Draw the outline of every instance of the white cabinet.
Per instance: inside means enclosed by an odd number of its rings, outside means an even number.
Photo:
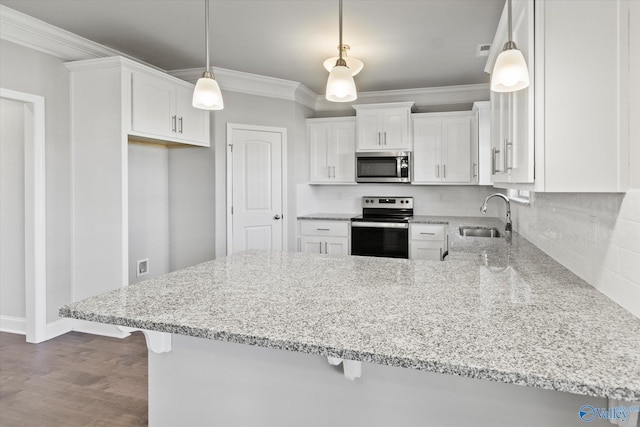
[[[357,151],[398,151],[411,151],[410,116],[414,102],[400,102],[396,103],[355,105],[356,112],[357,134]]]
[[[336,255],[350,255],[350,221],[331,221],[299,220],[300,244],[300,252]]]
[[[491,111],[492,129],[491,137],[492,169],[492,179],[494,183],[533,183],[534,179],[533,123],[534,79],[530,76],[531,83],[529,87],[516,92],[506,93],[490,92],[492,107]],[[534,61],[533,38],[533,1],[515,0],[513,4],[513,40],[521,51],[529,67],[530,75],[533,67]],[[508,31],[504,21],[506,17],[504,13],[492,45],[499,53],[508,39]]]
[[[132,72],[131,119],[131,134],[138,136],[175,142],[183,142],[195,145],[209,146],[209,111],[197,109],[191,105],[193,86],[185,82],[179,82],[174,78],[167,76],[160,76],[137,72]]]
[[[529,68],[531,85],[524,90],[508,94],[492,93],[492,140],[494,175],[494,185],[499,187],[551,192],[625,192],[629,182],[629,81],[629,2],[624,0],[597,1],[579,0],[540,0],[534,1],[513,0],[514,41],[523,52]],[[485,70],[490,72],[506,37],[507,16],[504,11]]]
[[[491,101],[474,102],[472,110],[473,114],[471,157],[472,161],[471,174],[472,182],[481,185],[492,185],[491,168]]]
[[[410,226],[409,258],[423,260],[443,260],[448,248],[448,240],[445,225],[437,224],[418,224],[412,223]]]
[[[309,151],[309,182],[315,184],[355,184],[355,117],[346,117],[344,118],[320,119],[307,119],[307,136]]]
[[[131,127],[134,92],[132,86],[137,76],[151,76],[155,79],[142,79],[149,85],[139,88],[143,97],[152,97],[153,103],[147,99],[149,107],[154,113],[141,118],[146,126],[167,126],[166,122],[156,121],[154,114],[171,113],[172,87],[183,86],[186,90],[192,86],[177,79],[122,57],[111,57],[65,63],[70,72],[71,101],[70,110],[71,117],[73,197],[72,212],[74,220],[72,273],[76,284],[75,298],[79,299],[102,293],[129,284],[129,234],[130,230],[129,177],[134,171],[129,170],[129,142],[138,139],[147,140],[151,137],[154,142],[170,141],[167,155],[171,160],[171,169],[186,170],[193,167],[192,159],[202,154],[200,147],[194,150],[181,150],[180,156],[173,156],[169,148],[180,142],[180,146],[191,147],[183,140],[163,139],[155,134],[133,131]],[[189,218],[196,202],[180,203],[183,199],[169,197],[169,209],[176,218]],[[169,187],[178,194],[195,183],[182,175],[176,180],[169,171]],[[184,247],[188,247],[189,237],[182,237]],[[189,227],[198,229],[197,224],[189,223]],[[172,230],[180,231],[177,223]],[[155,265],[151,259],[151,272]],[[208,115],[206,128],[208,140]],[[194,172],[193,177],[201,176]]]
[[[412,114],[414,147],[413,156],[413,184],[467,184],[472,182],[471,166],[472,130],[473,116],[471,112],[451,112],[447,113]]]

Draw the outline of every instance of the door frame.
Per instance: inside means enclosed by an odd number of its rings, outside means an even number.
[[[283,252],[288,250],[287,230],[289,221],[288,217],[287,186],[287,129],[280,127],[272,127],[242,124],[232,123],[227,123],[226,136],[226,231],[227,245],[226,250],[228,255],[233,253],[233,217],[231,212],[233,201],[233,173],[232,148],[232,134],[234,130],[245,130],[276,133],[281,134],[282,145],[281,146],[281,160],[282,164],[281,177],[281,188],[282,218],[283,222],[282,233],[282,238]]]
[[[25,281],[26,323],[25,327],[26,341],[32,343],[38,343],[46,340],[47,316],[46,297],[46,241],[45,144],[45,99],[41,96],[0,88],[0,97],[24,103],[25,119],[24,123],[25,131],[25,195]]]

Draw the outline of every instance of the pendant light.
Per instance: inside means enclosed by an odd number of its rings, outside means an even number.
[[[206,58],[206,69],[201,78],[199,78],[194,89],[192,101],[193,107],[206,110],[220,110],[224,108],[224,104],[220,88],[211,70],[209,52],[209,0],[205,0],[205,36]]]
[[[507,0],[508,4],[508,30],[509,40],[505,44],[503,50],[497,57],[491,77],[491,90],[497,92],[514,92],[525,88],[529,86],[529,74],[527,65],[521,51],[517,49],[515,42],[513,42],[512,29],[512,0]]]
[[[326,88],[326,100],[334,102],[349,102],[357,99],[357,93],[352,71],[348,66],[343,56],[342,29],[342,0],[339,0],[339,56],[329,75]]]

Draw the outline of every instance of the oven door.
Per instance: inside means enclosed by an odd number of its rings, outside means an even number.
[[[408,230],[408,223],[359,222],[352,222],[352,229],[351,254],[354,255],[384,257],[399,258],[408,258],[409,247],[408,240],[409,235]]]

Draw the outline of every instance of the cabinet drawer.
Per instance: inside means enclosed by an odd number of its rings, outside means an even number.
[[[325,236],[333,236],[348,237],[349,235],[350,221],[312,221],[304,220],[300,222],[300,235]]]
[[[410,240],[437,240],[442,241],[445,237],[445,228],[443,225],[423,224],[410,224]]]

